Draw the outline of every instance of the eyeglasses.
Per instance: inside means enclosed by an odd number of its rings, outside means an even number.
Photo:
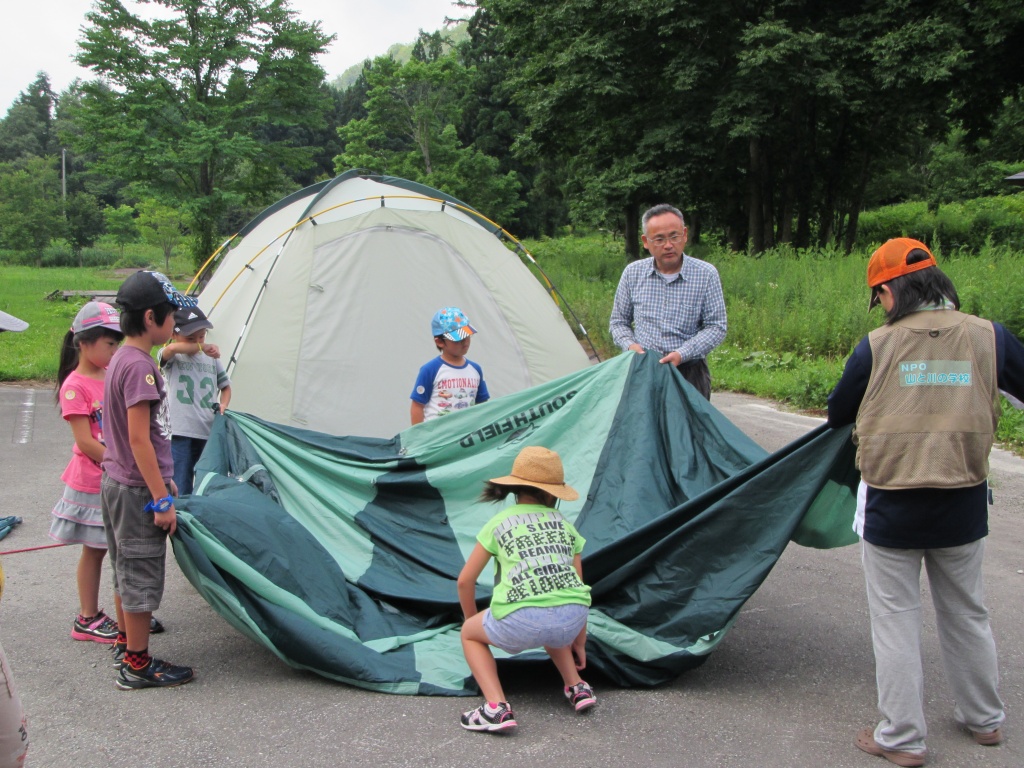
[[[684,233],[673,233],[667,236],[660,235],[648,238],[648,242],[659,247],[664,246],[667,242],[671,242],[674,246],[684,239]]]

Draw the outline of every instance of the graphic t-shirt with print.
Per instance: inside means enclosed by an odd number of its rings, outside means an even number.
[[[438,356],[421,367],[410,399],[424,405],[424,421],[457,412],[476,404],[486,402],[490,397],[479,365],[467,359],[462,367],[451,366]]]
[[[169,391],[169,409],[173,436],[204,439],[209,439],[215,415],[213,407],[219,400],[220,391],[231,384],[220,360],[210,357],[204,353],[197,353],[192,355],[180,354],[173,355],[162,367]]]
[[[541,505],[517,505],[501,512],[490,520],[478,535],[477,540],[496,560],[499,580],[494,589],[490,608],[494,617],[498,620],[523,607],[553,607],[568,604],[591,605],[590,587],[583,583],[573,565],[575,556],[583,551],[585,541],[570,522],[557,510]]]
[[[83,416],[88,418],[92,437],[100,443],[104,443],[103,430],[103,413],[104,381],[86,377],[74,370],[68,376],[60,388],[59,395],[62,417],[67,421],[72,417]],[[76,442],[72,449],[73,456],[61,477],[62,481],[76,491],[95,494],[100,492],[102,472],[100,465],[82,452]]]
[[[104,423],[107,448],[102,469],[113,479],[123,484],[133,486],[146,486],[145,481],[134,459],[129,440],[127,409],[142,402],[150,402],[150,439],[155,451],[162,478],[168,483],[173,476],[173,462],[171,450],[171,434],[165,383],[156,363],[150,355],[136,347],[126,345],[118,349],[111,361],[105,380]]]

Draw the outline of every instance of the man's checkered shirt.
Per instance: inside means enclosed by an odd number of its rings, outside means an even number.
[[[704,358],[725,339],[727,327],[726,310],[721,282],[717,271],[712,264],[685,255],[681,270],[674,279],[667,280],[655,269],[653,256],[632,263],[624,269],[617,289],[611,315],[610,330],[616,344],[625,350],[634,342],[646,349],[664,354],[679,350],[683,362]]]

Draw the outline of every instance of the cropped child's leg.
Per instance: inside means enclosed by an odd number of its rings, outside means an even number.
[[[579,676],[579,670],[586,667],[586,610],[576,606],[566,606],[556,609],[563,612],[576,611],[580,614],[570,626],[581,627],[570,645],[558,647],[545,646],[545,650],[553,660],[563,679],[565,696],[569,704],[578,712],[583,712],[596,705],[596,697],[591,687]],[[576,622],[583,622],[579,626]]]
[[[115,484],[114,490],[104,497],[105,513],[109,517],[113,535],[108,535],[108,544],[114,540],[109,548],[115,573],[115,604],[120,629],[127,637],[128,652],[142,653],[148,650],[150,620],[153,608],[158,607],[163,589],[166,534],[153,523],[151,514],[142,511],[149,498],[147,489]]]
[[[126,634],[125,628],[126,626],[126,620],[121,601],[119,592],[116,591],[116,585],[115,583],[114,601],[116,616],[121,634]]]
[[[120,595],[117,564],[118,558],[117,538],[114,533],[114,526],[110,511],[115,504],[118,484],[104,476],[101,493],[104,531],[107,542],[113,581],[113,595],[115,615],[118,623],[118,634],[112,647],[114,667],[119,669],[124,657],[127,646],[125,630],[126,622]]]
[[[162,598],[165,576],[166,534],[150,521],[149,525],[156,533],[146,530],[147,538],[134,540],[129,555],[125,547],[121,547],[120,555],[123,561],[130,563],[130,572],[122,571],[119,576],[124,621],[123,628],[126,635],[128,653],[148,651],[153,608],[158,608]]]
[[[174,469],[173,477],[179,496],[191,494],[193,489],[192,484],[194,461],[192,457],[192,448],[193,438],[181,436],[172,436],[171,446]]]
[[[484,612],[479,612],[464,622],[461,632],[461,638],[466,660],[475,679],[487,701],[493,703],[506,701],[497,671],[496,663],[490,648],[490,641],[483,627]]]
[[[77,581],[80,604],[80,612],[83,617],[94,617],[99,611],[98,601],[103,559],[106,555],[106,549],[83,545],[77,569]]]
[[[572,646],[567,646],[560,648],[554,648],[545,646],[545,650],[552,659],[561,674],[564,684],[564,694],[569,704],[578,712],[583,712],[596,705],[596,697],[591,687],[580,677]]]
[[[127,647],[130,652],[140,652],[147,651],[149,642],[151,611],[145,612],[124,612],[124,628],[127,639]]]
[[[472,673],[486,699],[485,703],[473,710],[465,712],[461,717],[461,726],[467,730],[489,732],[502,732],[516,727],[515,718],[507,702],[497,672],[496,664],[490,648],[490,640],[483,625],[484,612],[479,612],[465,622],[462,627],[461,636],[464,653]]]
[[[119,594],[115,584],[115,590],[113,594],[115,613],[118,624],[118,633],[112,648],[113,661],[115,669],[119,669],[120,665],[123,661],[127,649],[126,620]]]
[[[77,581],[80,604],[80,612],[75,619],[72,628],[71,637],[76,640],[103,643],[114,643],[117,635],[117,627],[112,619],[99,609],[99,592],[102,564],[107,549],[83,545],[77,569]]]
[[[571,687],[581,682],[581,678],[577,669],[571,646],[567,646],[559,648],[554,648],[545,646],[544,650],[548,653],[554,663],[560,674],[566,687]]]
[[[204,439],[197,438],[193,438],[192,443],[192,451],[190,467],[190,481],[192,484],[192,488],[194,492],[195,469],[197,464],[208,441]]]

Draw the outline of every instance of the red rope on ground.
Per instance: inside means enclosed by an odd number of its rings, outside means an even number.
[[[66,543],[59,543],[57,544],[44,545],[33,547],[4,551],[0,552],[0,556],[46,549],[68,546]]]

